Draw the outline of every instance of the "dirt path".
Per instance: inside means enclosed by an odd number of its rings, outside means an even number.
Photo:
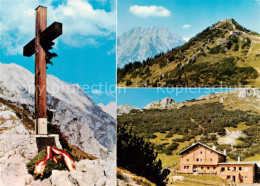
[[[253,49],[255,45],[259,43],[260,43],[260,41],[252,40],[249,50],[249,53],[248,51],[247,56],[252,53],[252,47]],[[256,53],[260,54],[260,50],[259,49],[255,51]]]

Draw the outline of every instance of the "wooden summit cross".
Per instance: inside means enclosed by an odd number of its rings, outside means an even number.
[[[35,38],[28,43],[28,44],[24,46],[23,51],[23,55],[29,57],[35,53],[35,123],[35,128],[36,134],[43,135],[47,135],[47,110],[46,87],[46,53],[52,44],[53,40],[60,36],[62,33],[62,23],[55,22],[47,28],[47,8],[42,6],[38,6],[35,10],[36,10],[36,31]]]

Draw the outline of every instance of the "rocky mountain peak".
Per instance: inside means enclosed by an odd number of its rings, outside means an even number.
[[[167,97],[161,100],[161,104],[168,105],[172,104],[174,101],[174,99],[170,97]]]
[[[244,32],[249,32],[249,30],[248,30],[242,26],[237,22],[233,19],[226,19],[222,20],[218,22],[209,28],[212,29],[219,29],[223,31],[223,30],[232,31],[239,32],[237,31]]]
[[[167,98],[164,98],[161,100],[156,101],[152,102],[147,105],[146,105],[144,109],[165,109],[176,108],[180,108],[182,104],[175,102],[173,98],[169,97],[165,97]]]
[[[118,106],[117,109],[117,114],[124,114],[124,113],[128,114],[131,110],[135,109],[140,110],[138,108],[125,104]]]
[[[82,150],[99,158],[105,158],[105,154],[114,150],[116,141],[115,126],[115,119],[104,111],[92,101],[84,91],[78,86],[72,85],[63,81],[52,75],[47,75],[47,108],[56,110],[53,120],[55,125],[60,126],[61,132],[66,136],[67,136],[72,145],[78,146]],[[34,110],[34,76],[31,72],[20,66],[15,64],[0,64],[0,98],[21,104],[25,104],[33,113]]]
[[[182,37],[166,28],[160,28],[156,27],[146,28],[136,27],[124,33],[118,37],[118,66],[121,68],[126,64],[130,62],[141,61],[146,59],[149,57],[153,57],[161,52],[165,52],[177,46],[181,45],[185,42]]]

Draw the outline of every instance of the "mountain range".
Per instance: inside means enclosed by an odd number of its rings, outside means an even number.
[[[70,144],[75,146],[82,151],[98,158],[97,160],[90,160],[86,159],[76,163],[77,171],[73,173],[66,171],[55,171],[49,179],[45,180],[45,184],[41,182],[44,185],[51,181],[55,185],[62,185],[77,182],[81,184],[114,184],[115,180],[115,172],[116,162],[115,158],[116,142],[116,128],[115,119],[95,104],[83,90],[79,86],[70,84],[63,81],[52,75],[47,75],[47,108],[55,110],[55,113],[52,122],[59,127],[63,135],[66,136]],[[28,174],[25,166],[37,153],[37,149],[35,137],[32,137],[35,133],[33,129],[34,97],[34,75],[24,68],[16,64],[4,64],[0,63],[0,134],[0,143],[2,148],[0,150],[0,185],[13,185],[40,184],[40,181],[35,181],[32,176]],[[63,179],[62,183],[58,179]]]
[[[220,86],[226,85],[230,86],[259,87],[260,83],[260,77],[259,73],[260,65],[260,35],[241,26],[233,19],[225,19],[210,26],[192,38],[185,44],[170,51],[164,54],[158,54],[142,62],[141,61],[127,64],[122,68],[118,68],[117,72],[118,76],[118,86],[123,87],[125,86],[130,87],[158,87],[175,86],[179,85],[184,86]]]
[[[131,62],[140,61],[146,60],[147,58],[152,57],[162,52],[166,52],[170,50],[175,47],[179,46],[185,43],[185,41],[182,37],[177,34],[166,28],[157,28],[159,27],[146,28],[136,27],[124,33],[118,37],[117,44],[117,59],[118,67],[122,68],[125,65]]]
[[[132,110],[136,110],[143,111],[141,110],[160,109],[178,109],[195,104],[207,102],[220,102],[231,108],[234,108],[239,106],[239,109],[246,110],[250,110],[254,111],[259,112],[260,108],[260,103],[257,102],[260,101],[260,89],[240,89],[238,90],[237,90],[212,94],[203,95],[198,98],[195,100],[187,100],[183,102],[175,102],[173,98],[169,97],[166,97],[161,100],[154,101],[150,103],[147,104],[143,109],[139,108],[129,105],[119,105],[117,108],[117,114],[121,115],[122,114],[127,114],[131,112]],[[239,102],[241,105],[235,104]],[[244,99],[243,101],[241,100]]]

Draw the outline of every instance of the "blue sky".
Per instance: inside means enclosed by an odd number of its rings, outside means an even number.
[[[117,95],[117,105],[127,104],[138,108],[143,108],[148,104],[154,101],[160,100],[166,97],[171,97],[173,98],[175,102],[182,102],[186,100],[190,100],[199,98],[201,95],[205,95],[213,93],[228,91],[234,90],[235,89],[227,88],[211,88],[199,89],[189,88],[185,89],[181,88],[172,89],[172,88],[167,89],[167,88],[163,89],[159,88],[160,89],[152,88],[137,88],[139,89],[133,88],[118,88]]]
[[[47,7],[48,25],[55,21],[63,23],[63,34],[59,38],[55,40],[56,45],[53,51],[57,53],[58,57],[53,60],[54,66],[48,66],[47,73],[55,76],[64,81],[74,84],[85,85],[87,94],[91,97],[94,102],[99,103],[107,104],[112,101],[116,101],[115,92],[116,70],[115,38],[116,18],[115,1],[97,0],[63,0],[65,1],[51,0],[44,1],[38,0],[28,0],[14,1],[0,0],[0,31],[1,35],[0,46],[1,47],[0,58],[0,63],[15,63],[24,67],[34,73],[34,56],[26,57],[22,55],[23,46],[35,37],[35,14],[34,10],[39,4]],[[105,91],[107,89],[112,91]]]
[[[117,7],[118,5],[118,23],[117,28],[119,36],[120,35],[134,27],[145,27],[145,28],[154,26],[159,27],[166,27],[182,36],[182,37],[187,38],[193,37],[207,27],[221,20],[228,18],[234,18],[238,23],[247,28],[260,33],[260,0],[148,0],[118,0]],[[148,8],[153,5],[157,7],[157,9]]]

